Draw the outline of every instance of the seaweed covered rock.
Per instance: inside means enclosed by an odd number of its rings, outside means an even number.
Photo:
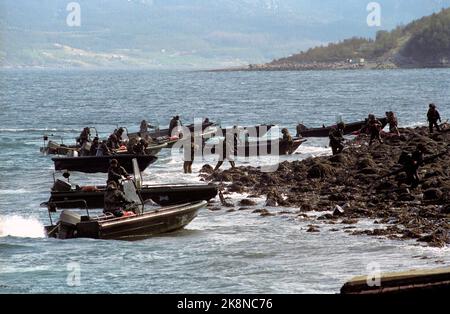
[[[400,128],[401,137],[393,135],[383,136],[384,144],[368,146],[364,142],[368,140],[366,136],[359,136],[354,140],[349,142],[343,152],[335,156],[322,156],[281,163],[277,171],[270,173],[263,173],[258,167],[243,167],[212,174],[206,179],[217,182],[230,181],[234,183],[227,187],[229,192],[250,193],[255,196],[266,196],[266,207],[283,206],[300,208],[302,213],[313,211],[331,211],[337,205],[346,209],[340,216],[329,214],[321,215],[319,219],[334,225],[338,216],[341,221],[348,223],[367,218],[387,225],[387,229],[379,229],[354,233],[385,236],[397,239],[421,239],[432,245],[443,245],[449,242],[445,234],[437,230],[448,230],[449,226],[448,216],[450,211],[450,153],[432,157],[436,154],[447,151],[450,140],[450,132],[443,132],[436,137],[430,136],[427,126],[416,128]],[[412,153],[420,143],[427,148],[424,157],[427,162],[419,168],[420,184],[416,187],[408,184],[408,178],[398,161],[402,152]]]
[[[327,163],[318,161],[315,164],[308,169],[307,176],[310,179],[321,179],[330,177],[335,175],[337,173],[336,172],[333,166]]]
[[[436,188],[431,188],[423,192],[423,199],[425,200],[434,201],[439,200],[442,198],[443,194],[441,190]]]
[[[210,165],[208,164],[206,164],[201,168],[200,173],[212,174],[214,172],[214,168]]]
[[[240,206],[254,206],[258,204],[254,201],[250,199],[242,199],[239,203]]]

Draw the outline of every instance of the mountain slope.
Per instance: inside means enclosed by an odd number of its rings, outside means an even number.
[[[304,52],[273,61],[266,66],[274,68],[278,67],[286,68],[315,63],[325,63],[324,67],[329,67],[325,64],[344,62],[363,59],[365,63],[374,63],[383,66],[388,64],[399,67],[450,67],[450,9],[443,9],[439,12],[412,22],[405,26],[398,27],[390,32],[384,31],[378,31],[375,40],[355,37],[340,42],[336,44],[312,48]],[[357,67],[363,65],[358,63]]]
[[[1,0],[0,5],[0,65],[10,67],[27,66],[50,67],[151,67],[157,68],[212,67],[264,62],[287,54],[293,51],[319,45],[355,34],[366,37],[373,36],[378,28],[368,27],[366,23],[367,11],[367,0],[349,0],[344,2],[333,0],[314,1],[308,0],[96,0],[77,0],[81,8],[81,27],[69,27],[66,23],[67,12],[66,7],[71,0]],[[398,24],[435,11],[442,5],[439,1],[427,0],[418,0],[411,4],[409,0],[378,0],[383,8],[383,28],[391,28]]]

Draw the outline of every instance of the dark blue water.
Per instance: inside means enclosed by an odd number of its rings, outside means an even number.
[[[424,123],[428,102],[436,102],[444,119],[450,116],[450,70],[398,70],[379,71],[215,73],[201,72],[85,71],[0,71],[0,292],[137,292],[223,292],[227,293],[302,292],[337,292],[344,281],[355,275],[366,273],[369,264],[375,262],[384,271],[436,266],[450,261],[449,250],[426,248],[415,243],[348,235],[339,224],[337,233],[329,231],[337,226],[320,225],[322,231],[317,234],[306,233],[307,225],[313,222],[287,214],[264,218],[245,210],[229,213],[224,210],[217,212],[203,210],[187,229],[174,234],[136,242],[78,240],[62,241],[43,238],[42,226],[48,222],[47,211],[38,205],[47,200],[53,179],[51,158],[39,154],[43,134],[59,136],[70,144],[84,126],[96,126],[101,136],[107,136],[118,124],[135,131],[143,118],[162,126],[167,125],[171,116],[179,114],[185,122],[204,117],[219,121],[222,125],[272,123],[294,130],[298,122],[313,126],[334,123],[339,114],[348,122],[362,119],[370,112],[381,115],[388,110],[397,111],[401,125],[415,125]],[[198,182],[197,175],[182,175],[182,161],[165,150],[157,163],[145,172],[144,179],[150,182]],[[329,152],[326,141],[313,139],[299,149],[300,154],[286,158],[292,160]],[[104,182],[104,175],[85,176],[74,173],[72,180],[76,182]],[[69,280],[73,264],[80,266],[80,281],[74,284]],[[245,163],[270,163],[274,161],[262,159]],[[357,227],[370,227],[370,221],[361,221]],[[205,161],[200,160],[193,166],[196,172]],[[233,195],[235,203],[244,196]]]

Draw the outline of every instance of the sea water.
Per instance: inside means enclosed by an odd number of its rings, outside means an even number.
[[[48,199],[54,172],[50,157],[40,154],[44,134],[70,145],[85,126],[95,126],[101,137],[106,137],[118,126],[126,126],[130,131],[137,131],[142,119],[165,128],[173,115],[179,114],[186,125],[196,118],[210,118],[225,126],[270,123],[289,128],[295,135],[295,125],[300,122],[311,127],[334,124],[337,116],[348,122],[363,120],[370,112],[382,117],[389,110],[396,111],[401,126],[425,125],[428,103],[436,102],[444,121],[450,117],[450,70],[425,70],[270,72],[201,72],[7,70],[0,71],[0,293],[78,293],[124,292],[131,293],[336,293],[345,281],[356,275],[372,273],[444,266],[450,262],[449,248],[430,248],[413,241],[398,241],[375,237],[349,235],[342,225],[328,225],[287,213],[264,218],[250,210],[230,212],[201,210],[198,217],[182,231],[137,242],[109,241],[83,239],[63,240],[44,238],[43,226],[49,223],[48,213],[40,204]],[[144,172],[144,181],[151,183],[199,183],[198,171],[204,163],[215,163],[210,159],[196,159],[191,176],[182,174],[182,154],[163,149],[158,161]],[[331,153],[326,139],[311,139],[300,147],[297,154],[280,159],[294,160]],[[105,183],[105,174],[85,175],[73,172],[70,181],[75,184]],[[273,157],[238,161],[238,165],[265,165],[280,161]],[[373,228],[372,221],[360,220],[356,228]],[[321,233],[306,233],[310,223],[319,225]],[[234,194],[230,197],[236,203],[245,196]],[[267,208],[274,212],[299,209]],[[262,197],[255,208],[260,208],[265,204]]]

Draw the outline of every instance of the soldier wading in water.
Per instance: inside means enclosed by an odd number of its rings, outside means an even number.
[[[288,154],[292,153],[292,149],[294,142],[292,137],[289,132],[287,128],[283,128],[282,131],[282,136],[283,134],[282,140],[282,144],[285,145],[286,145],[286,153]]]
[[[217,171],[222,165],[225,159],[229,159],[228,160],[230,164],[233,169],[235,168],[235,164],[234,157],[237,152],[237,148],[240,141],[239,135],[239,131],[237,126],[233,126],[233,132],[232,136],[226,135],[224,140],[221,141],[221,150],[219,147],[219,160],[215,168],[214,167],[214,171]]]

